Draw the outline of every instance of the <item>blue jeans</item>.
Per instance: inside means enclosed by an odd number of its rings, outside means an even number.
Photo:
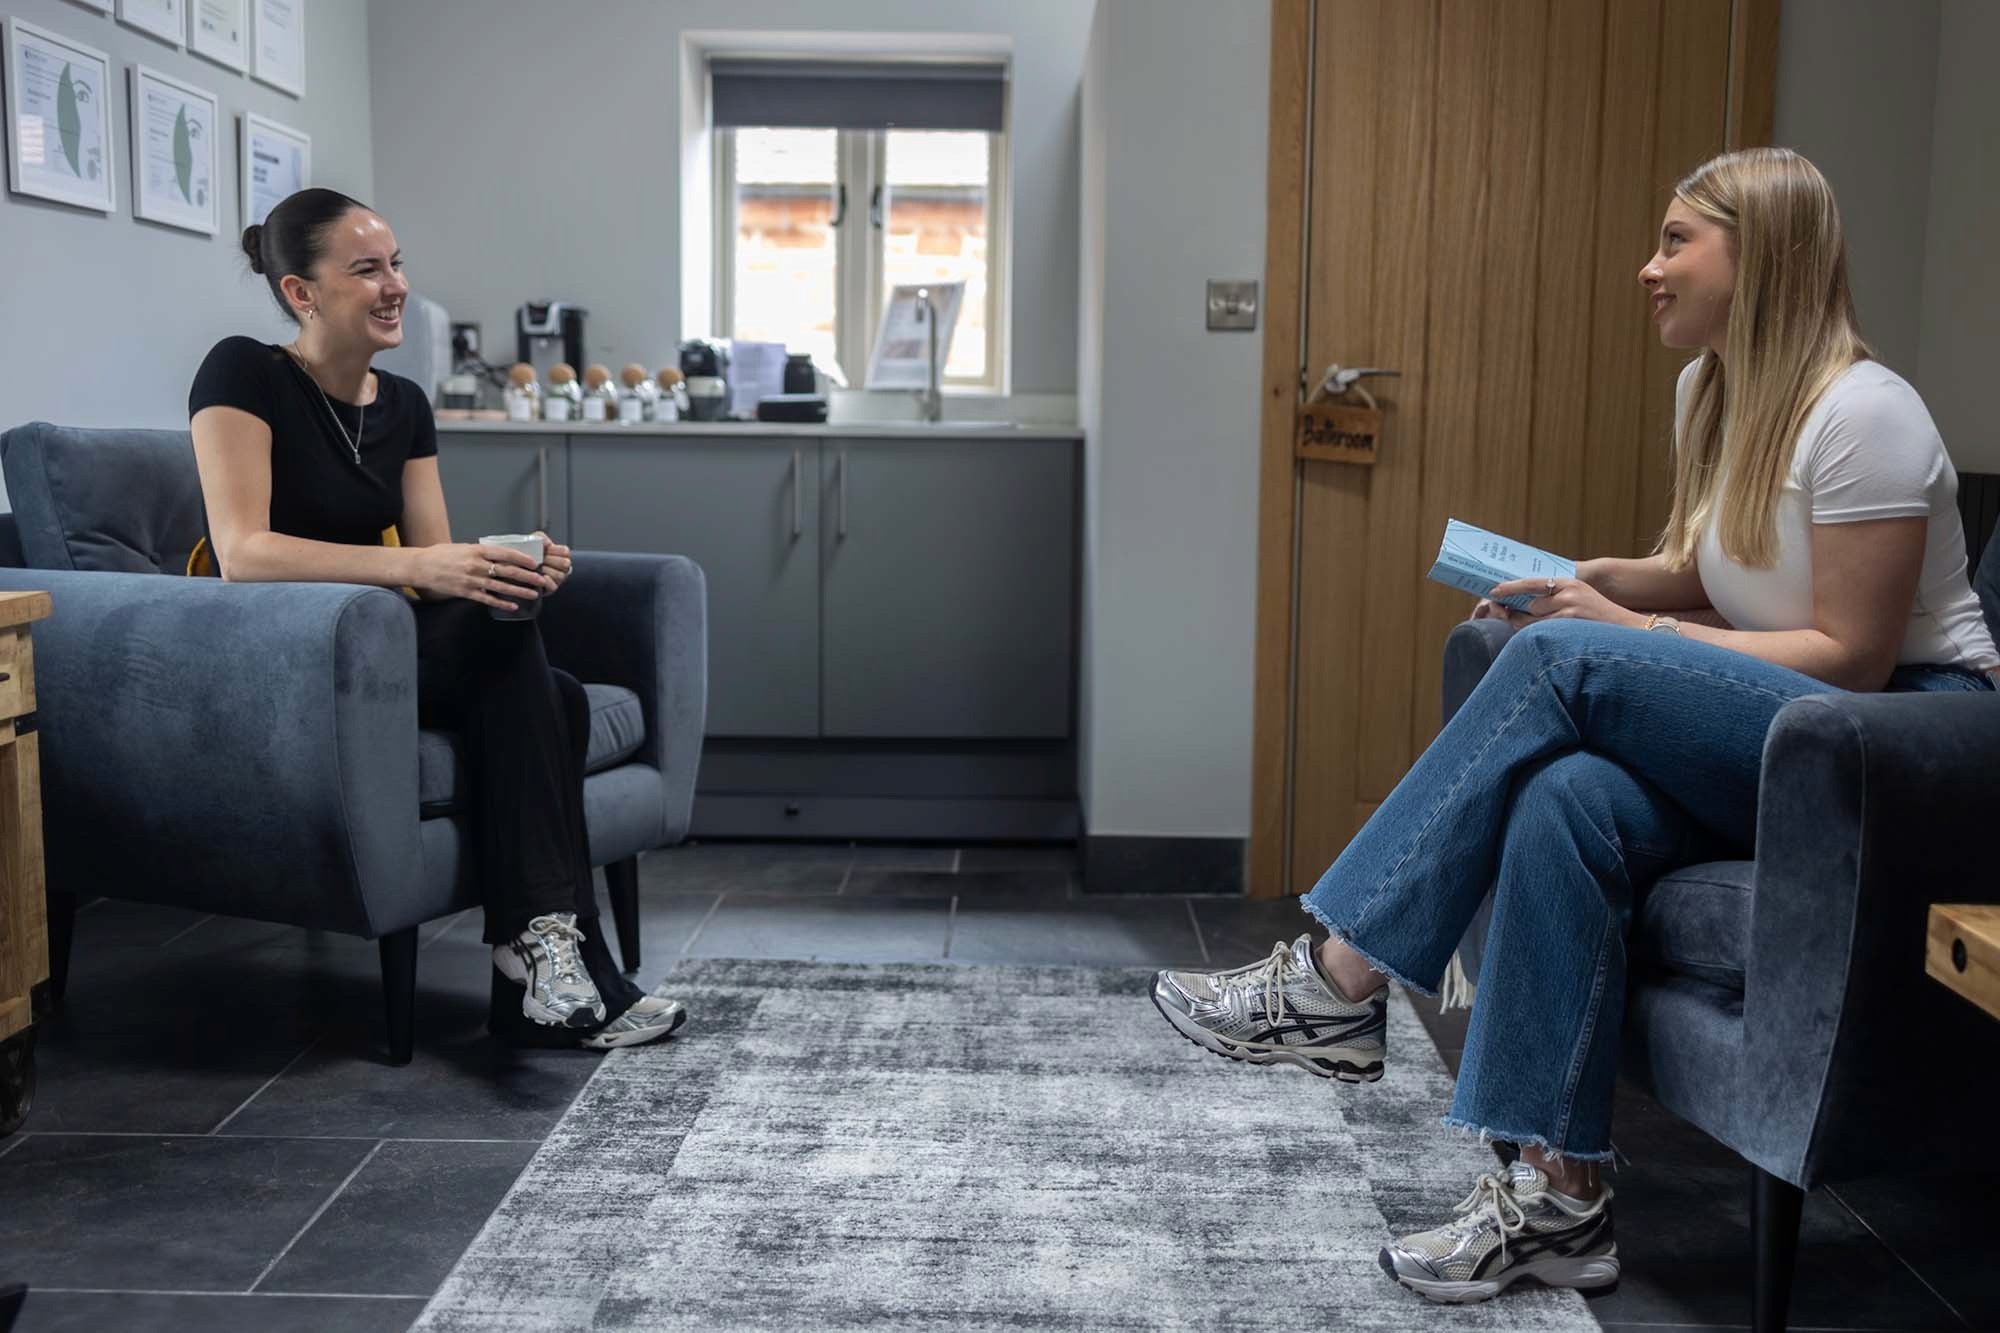
[[[1780,707],[1796,697],[1834,692],[1826,683],[1741,653],[1669,634],[1576,621],[1534,623],[1512,636],[1475,691],[1302,902],[1310,913],[1381,972],[1424,994],[1433,994],[1462,935],[1489,890],[1495,902],[1449,1125],[1582,1160],[1609,1160],[1611,1107],[1627,975],[1626,934],[1637,896],[1665,869],[1747,853],[1754,839],[1761,754],[1766,732]],[[1992,688],[1984,678],[1950,669],[1901,670],[1891,688]]]

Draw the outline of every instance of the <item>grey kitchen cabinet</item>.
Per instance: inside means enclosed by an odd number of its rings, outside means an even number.
[[[569,437],[575,521],[573,546],[589,549],[686,555],[700,565],[707,579],[709,675],[707,733],[716,737],[810,738],[819,735],[819,441],[796,438],[754,439],[578,434]]]
[[[1076,448],[1074,440],[957,441],[828,439],[823,443],[821,551],[821,735],[830,739],[1050,739],[1070,736],[1075,552]]]
[[[482,536],[543,530],[560,543],[575,545],[565,535],[570,527],[565,438],[556,434],[517,434],[452,431],[439,433],[439,469],[454,540],[473,541]]]

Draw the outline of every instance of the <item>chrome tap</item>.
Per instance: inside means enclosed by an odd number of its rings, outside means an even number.
[[[928,288],[922,287],[917,290],[917,320],[927,326],[928,343],[927,364],[927,387],[918,394],[923,421],[940,422],[942,417],[942,405],[938,354],[937,310]]]

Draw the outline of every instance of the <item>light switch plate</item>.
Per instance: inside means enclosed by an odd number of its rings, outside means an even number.
[[[1208,330],[1249,331],[1256,329],[1258,305],[1258,282],[1253,280],[1212,280],[1207,281],[1207,326]]]

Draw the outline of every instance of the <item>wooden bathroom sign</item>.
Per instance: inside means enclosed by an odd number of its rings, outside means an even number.
[[[1383,417],[1382,410],[1330,402],[1313,402],[1299,407],[1295,430],[1295,454],[1296,458],[1371,466],[1376,462]]]

